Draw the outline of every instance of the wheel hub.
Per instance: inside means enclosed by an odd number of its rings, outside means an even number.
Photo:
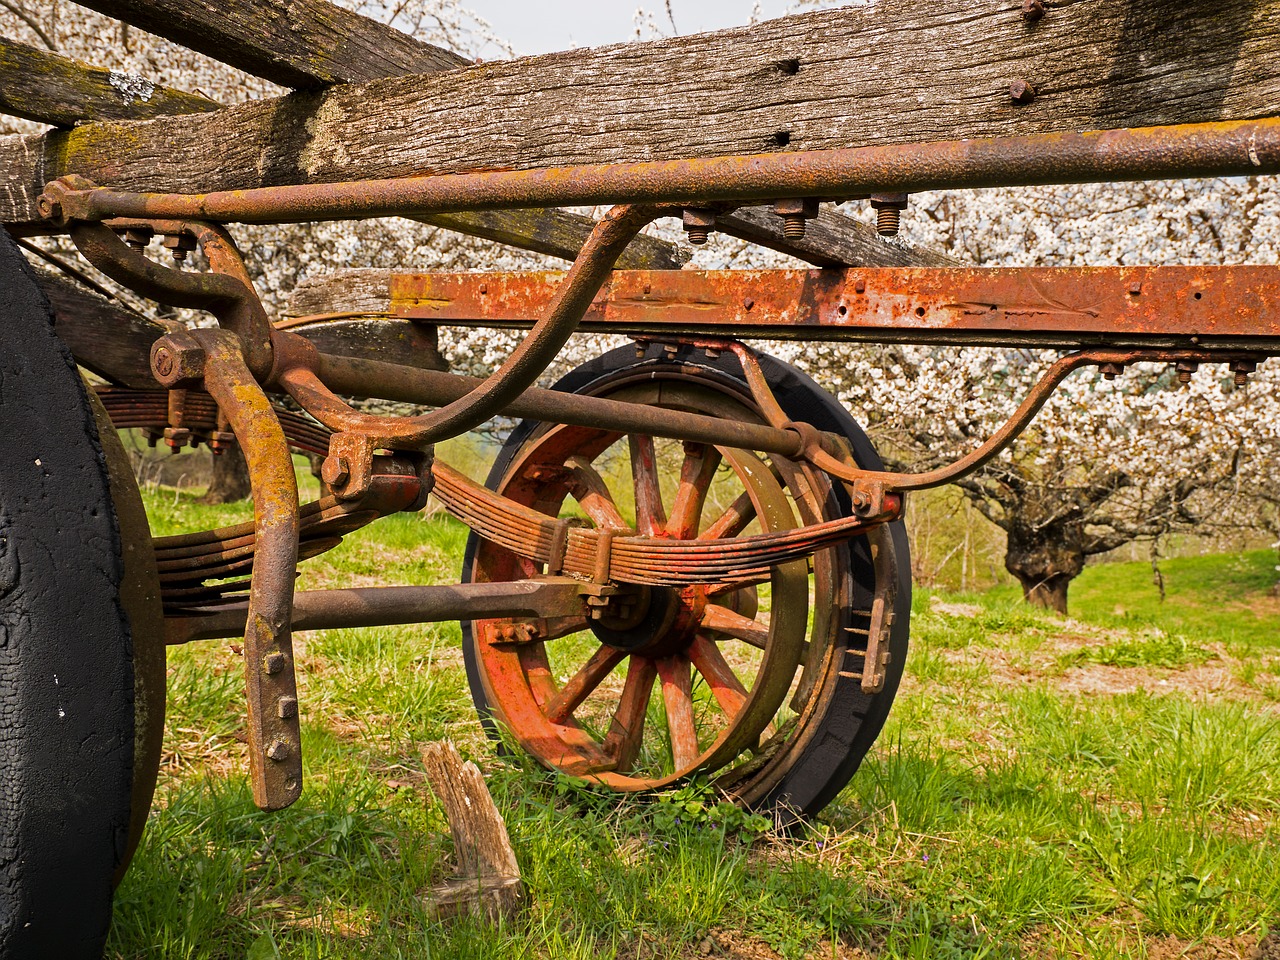
[[[599,618],[591,621],[591,630],[602,643],[627,653],[658,657],[670,656],[683,651],[693,642],[707,603],[706,587],[700,586],[684,588],[637,586],[626,587],[612,597]]]

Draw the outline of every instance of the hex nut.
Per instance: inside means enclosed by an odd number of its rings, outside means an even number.
[[[270,759],[276,762],[281,762],[289,758],[291,751],[288,743],[282,740],[276,740],[266,749],[266,756]]]
[[[188,388],[199,385],[203,379],[206,358],[205,351],[195,340],[184,334],[178,333],[157,340],[152,346],[150,359],[152,372],[158,383],[170,389]]]
[[[339,487],[345,484],[350,476],[350,466],[346,458],[330,456],[324,460],[321,469],[321,476],[325,483],[331,487]]]

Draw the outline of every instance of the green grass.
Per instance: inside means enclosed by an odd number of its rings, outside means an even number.
[[[1028,609],[1008,589],[961,596],[918,591],[907,677],[883,735],[850,786],[808,830],[775,837],[695,784],[660,802],[613,797],[496,755],[471,713],[456,624],[303,634],[299,639],[306,789],[294,808],[270,815],[254,809],[245,779],[240,660],[225,642],[171,650],[168,731],[158,799],[142,848],[120,889],[108,956],[127,958],[581,958],[585,960],[718,956],[962,958],[1173,956],[1211,938],[1245,955],[1280,917],[1280,698],[1280,652],[1268,554],[1169,560],[1163,566],[1170,598],[1161,606],[1144,563],[1089,568],[1072,590],[1072,620]],[[482,766],[507,824],[531,896],[520,918],[495,926],[431,921],[420,894],[452,871],[448,827],[423,782],[419,745],[445,736]],[[302,588],[355,584],[456,581],[466,531],[451,520],[412,515],[382,520],[303,568]],[[147,494],[161,532],[239,521],[245,509],[200,507],[185,495]]]

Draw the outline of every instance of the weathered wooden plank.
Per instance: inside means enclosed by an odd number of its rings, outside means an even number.
[[[911,247],[898,240],[888,240],[880,236],[875,228],[834,211],[825,209],[808,222],[805,236],[798,240],[783,238],[782,221],[766,207],[747,207],[717,218],[717,228],[728,235],[751,241],[821,267],[863,266],[894,267],[958,265],[962,262],[938,251]]]
[[[289,46],[279,47],[274,31],[260,33],[251,28],[232,46],[214,40],[246,20],[248,9],[243,4],[207,3],[199,9],[183,3],[185,18],[153,20],[164,4],[103,1],[95,8],[259,75],[283,84],[286,80],[278,71],[280,58],[307,75],[296,87],[450,69],[468,61],[380,24],[322,2],[288,6]],[[572,261],[594,226],[589,218],[559,210],[512,210],[436,216],[425,221],[451,230]],[[76,119],[146,119],[166,114],[192,113],[193,109],[164,109],[164,105],[181,101],[172,95],[154,98],[158,108],[135,114],[96,108],[96,102],[70,99],[69,109],[54,119],[13,111],[18,115],[71,128]],[[676,268],[685,259],[675,245],[639,236],[622,258],[627,268],[663,270]],[[87,70],[101,74],[111,84],[118,75],[68,62],[82,73],[50,63],[50,73],[66,78],[73,91],[86,86],[91,78],[80,76]],[[343,27],[350,38],[367,37],[377,56],[367,56],[367,50],[326,46],[326,30]],[[16,82],[13,91],[6,89],[4,46],[0,40],[0,109],[7,93],[24,91]],[[272,23],[279,9],[269,4],[251,13]],[[47,97],[25,96],[23,104],[29,111],[43,108]],[[191,17],[207,22],[210,31],[193,33]],[[213,102],[199,99],[204,110],[217,109]]]
[[[112,384],[137,388],[156,388],[156,383],[150,370],[149,351],[152,343],[167,332],[164,327],[91,292],[84,286],[53,272],[37,267],[35,271],[41,286],[53,309],[56,333],[68,346],[79,364]]]
[[[419,218],[421,222],[567,260],[574,260],[594,226],[595,221],[589,217],[558,209],[531,209],[525,210],[484,211],[440,214]],[[679,269],[690,257],[675,244],[642,234],[637,236],[622,254],[616,265],[618,269]]]
[[[311,89],[333,84],[452,69],[469,63],[460,55],[417,40],[392,27],[321,0],[260,0],[251,4],[232,0],[84,0],[83,5],[285,87]]]
[[[437,328],[433,325],[377,319],[345,319],[335,321],[289,327],[290,331],[304,336],[324,353],[360,359],[368,359],[433,370],[447,370],[448,364],[439,352]]]
[[[142,77],[90,66],[70,58],[0,37],[0,112],[54,126],[71,127],[80,120],[142,120],[166,115],[200,113],[219,109],[219,104],[202,96],[160,86]]]
[[[34,199],[45,181],[71,171],[124,189],[195,191],[499,168],[739,154],[1257,117],[1272,114],[1280,103],[1280,0],[1228,6],[1209,0],[1074,0],[1049,7],[1045,17],[1032,25],[1009,2],[974,4],[957,0],[882,0],[875,4],[790,17],[729,31],[486,64],[428,75],[392,78],[243,105],[209,118],[164,118],[127,129],[103,124],[0,144],[0,165],[13,172],[0,195],[0,221],[32,220]],[[1008,87],[1023,78],[1039,91],[1033,102],[1014,103]]]

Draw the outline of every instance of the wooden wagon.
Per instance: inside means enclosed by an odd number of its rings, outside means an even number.
[[[158,767],[166,645],[242,636],[253,796],[264,809],[286,808],[304,789],[291,630],[461,620],[472,695],[483,720],[547,766],[623,791],[659,790],[696,775],[781,821],[814,814],[847,783],[884,723],[905,661],[911,595],[902,497],[971,472],[1013,440],[1064,376],[1083,366],[1226,363],[1242,378],[1280,347],[1278,267],[968,268],[929,252],[885,242],[912,193],[933,189],[1275,173],[1280,167],[1280,5],[1085,1],[968,4],[888,0],[701,36],[478,65],[317,0],[265,3],[93,0],[86,5],[292,89],[291,95],[227,108],[155,86],[127,95],[111,73],[0,40],[0,109],[59,129],[0,141],[0,266],[7,310],[0,332],[0,683],[4,698],[0,953],[7,957],[99,955],[112,893],[142,833]],[[920,475],[887,472],[849,412],[801,372],[743,344],[742,338],[1050,347],[1066,352],[1005,427],[950,467]],[[297,292],[303,321],[268,317],[227,224],[310,222],[400,215],[573,261],[567,274],[338,272]],[[294,592],[296,565],[382,515],[422,507],[430,495],[473,530],[459,584]],[[255,520],[242,526],[154,539],[114,426],[144,428],[174,444],[241,445],[251,470]],[[64,232],[94,267],[154,303],[204,310],[217,324],[196,329],[121,309],[70,276],[31,270],[16,242]],[[813,269],[765,272],[684,270],[678,248],[640,232],[666,216],[679,219],[693,244],[717,230],[800,258]],[[440,324],[529,330],[509,358],[484,381],[451,374],[432,363]],[[434,445],[501,415],[519,418],[483,487],[433,456]],[[549,391],[534,385],[574,331],[626,333],[636,342],[574,370]],[[322,457],[323,496],[300,505],[291,452]],[[432,408],[419,416],[373,414],[350,398],[380,398]],[[864,199],[880,212],[872,229],[826,204]],[[593,652],[569,663],[556,650],[570,636]],[[598,222],[561,208],[609,205]],[[179,260],[198,249],[207,268],[182,270]],[[615,451],[625,478],[600,466]],[[77,365],[107,384],[86,389]]]

